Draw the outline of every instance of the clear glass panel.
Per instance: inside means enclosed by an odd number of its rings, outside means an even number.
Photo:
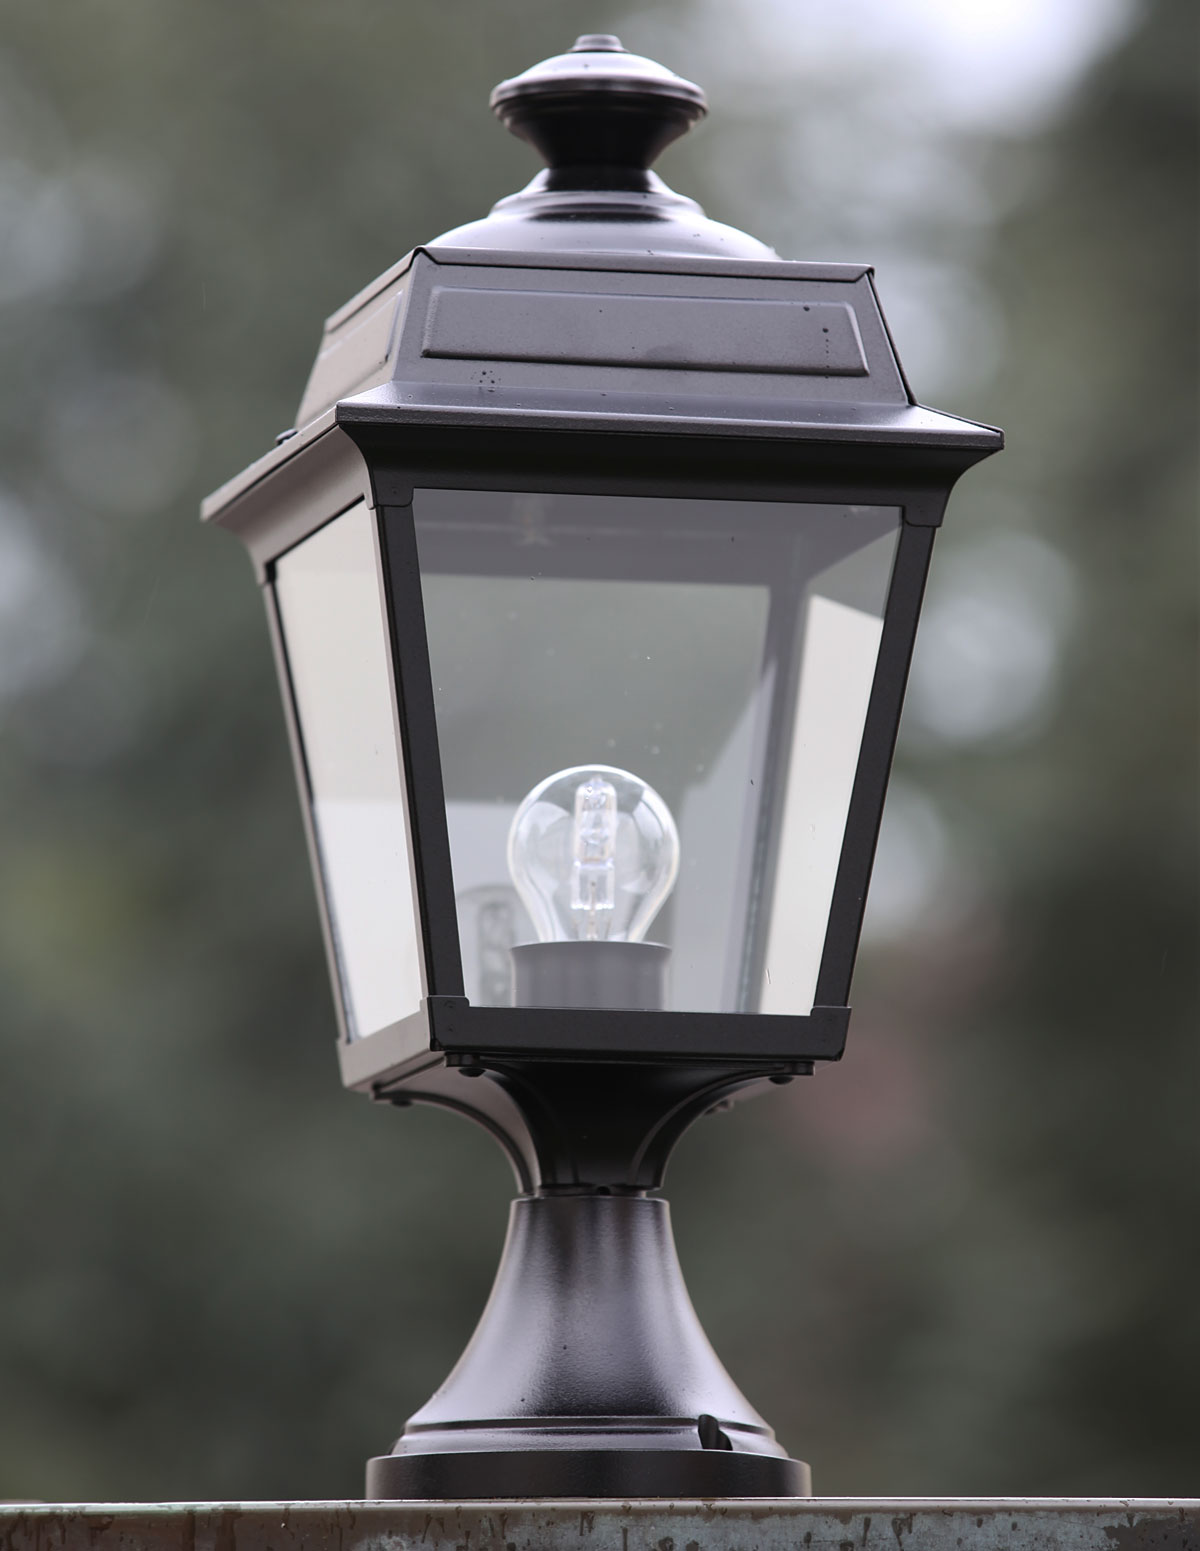
[[[274,586],[303,748],[323,885],[334,941],[350,1038],[364,1037],[417,1012],[423,995],[419,930],[413,890],[403,777],[389,672],[390,657],[371,512],[361,502],[277,560]]]
[[[764,503],[425,490],[414,501],[467,997],[481,1005],[660,1005],[677,1010],[803,1012],[811,1009],[900,522],[897,509]],[[643,909],[673,866],[672,845],[679,852],[674,882],[657,912]]]

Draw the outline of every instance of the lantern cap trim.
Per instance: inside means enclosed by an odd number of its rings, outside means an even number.
[[[874,274],[874,266],[863,262],[817,262],[781,259],[774,256],[740,259],[716,255],[692,254],[684,257],[643,252],[634,256],[615,252],[551,251],[532,253],[519,249],[473,248],[437,242],[419,245],[361,289],[325,319],[324,333],[333,333],[406,276],[420,257],[440,265],[528,269],[567,267],[587,271],[635,270],[639,272],[685,275],[766,278],[778,275],[783,270],[809,280],[851,281]]]
[[[746,275],[708,267],[693,274],[630,257],[612,268],[581,264],[565,253],[526,266],[515,251],[495,264],[461,265],[421,252],[402,276],[327,333],[300,407],[300,426],[330,405],[391,383],[396,389],[395,407],[527,410],[550,396],[567,416],[636,408],[639,395],[668,415],[719,421],[732,417],[719,400],[754,402],[765,412],[731,415],[738,420],[835,420],[846,404],[909,405],[911,401],[867,274],[776,262]],[[697,415],[680,403],[688,396],[711,402]]]
[[[808,446],[946,449],[971,461],[1003,445],[999,430],[914,404],[887,333],[867,265],[731,261],[694,256],[682,263],[654,256],[545,254],[419,248],[332,315],[296,421],[300,429],[214,493],[202,506],[205,520],[219,519],[262,481],[273,478],[340,425],[383,434],[384,427],[491,428],[798,440]],[[833,304],[852,368],[857,339],[867,371],[822,370],[823,308]],[[531,359],[517,322],[525,316],[546,336],[541,307],[554,314],[553,360]],[[666,366],[651,357],[654,333],[668,347],[684,313],[692,365]],[[757,371],[736,358],[744,343],[758,349],[760,365],[782,334],[794,340],[795,371],[784,357]],[[625,362],[597,366],[598,355],[614,353],[612,320],[623,316]],[[445,318],[453,320],[452,354],[433,354],[446,346]],[[564,325],[579,347],[573,363]]]
[[[657,256],[685,262],[696,257],[767,262],[778,258],[773,248],[741,230],[709,218],[698,203],[670,189],[656,174],[647,170],[603,167],[588,169],[586,181],[576,168],[545,170],[522,190],[499,200],[486,217],[441,234],[431,246],[521,252],[532,257],[567,253],[592,258],[606,253],[625,257]]]
[[[697,436],[721,435],[789,438],[807,443],[923,446],[991,452],[999,449],[1001,433],[995,428],[918,406],[838,405],[836,415],[819,412],[801,419],[792,404],[771,413],[754,400],[723,400],[717,408],[708,400],[676,395],[668,407],[648,395],[640,400],[609,395],[607,407],[563,404],[561,394],[524,393],[520,405],[479,408],[467,394],[439,393],[440,402],[420,401],[412,385],[388,383],[338,403],[335,422],[344,428],[392,425],[401,420],[410,425],[458,427],[597,431],[631,430],[646,434]]]

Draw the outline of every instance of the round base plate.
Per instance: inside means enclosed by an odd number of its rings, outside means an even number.
[[[803,1497],[811,1495],[811,1474],[807,1464],[785,1458],[717,1449],[675,1450],[625,1449],[565,1450],[511,1450],[389,1455],[373,1458],[367,1464],[366,1498],[375,1500],[453,1500],[507,1498],[698,1498]]]

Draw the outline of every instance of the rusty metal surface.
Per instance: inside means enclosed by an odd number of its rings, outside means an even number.
[[[791,1499],[717,1502],[507,1502],[450,1504],[361,1502],[24,1505],[0,1505],[0,1551],[301,1551],[601,1551],[956,1551],[1200,1551],[1200,1500],[960,1499]]]

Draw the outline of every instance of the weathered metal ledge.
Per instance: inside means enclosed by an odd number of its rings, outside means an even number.
[[[266,1503],[126,1504],[7,1504],[0,1507],[0,1551],[301,1551],[582,1551],[908,1551],[1200,1551],[1200,1499],[814,1499],[700,1502],[515,1501],[450,1504],[343,1501]]]

